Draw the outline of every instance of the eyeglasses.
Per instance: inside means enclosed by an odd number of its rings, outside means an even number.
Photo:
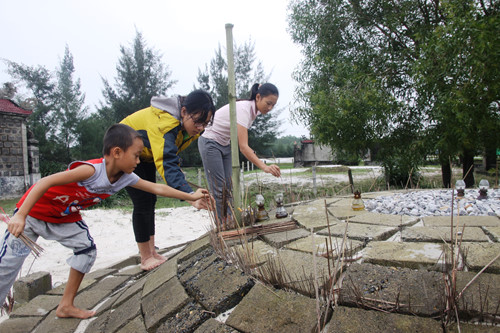
[[[190,119],[191,118],[195,127],[198,128],[204,129],[205,128],[210,124],[210,122],[206,122],[200,123],[201,122],[196,122],[194,118],[191,115]]]

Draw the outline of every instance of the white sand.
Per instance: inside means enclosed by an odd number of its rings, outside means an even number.
[[[131,212],[125,212],[115,209],[94,209],[80,212],[88,226],[97,247],[97,258],[92,271],[107,267],[138,253],[132,227]],[[182,207],[178,208],[156,209],[156,243],[159,248],[164,248],[196,239],[208,231],[210,224],[208,212],[203,210],[199,211],[192,207]],[[31,255],[25,260],[20,276],[24,276],[30,273],[41,271],[47,271],[51,273],[54,287],[66,281],[69,273],[69,267],[65,261],[71,255],[71,251],[54,241],[48,241],[39,237],[37,243],[45,249],[41,256],[36,259]],[[0,229],[1,235],[5,231],[6,224],[1,224]]]

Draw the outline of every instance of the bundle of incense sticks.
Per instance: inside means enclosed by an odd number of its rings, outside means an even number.
[[[256,225],[236,230],[232,230],[220,232],[219,235],[225,240],[229,240],[236,239],[242,236],[247,235],[261,235],[279,232],[296,229],[298,228],[297,224],[293,221],[288,221],[284,222],[280,222],[268,224],[260,225]]]
[[[42,247],[28,237],[23,233],[22,232],[18,238],[21,239],[26,246],[30,248],[33,253],[35,257],[39,257],[44,250]],[[0,207],[0,209],[2,213],[0,213],[0,220],[1,220],[8,224],[10,220],[9,216],[6,214],[2,207]]]

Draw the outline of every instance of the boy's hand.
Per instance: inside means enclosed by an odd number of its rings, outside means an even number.
[[[15,214],[10,220],[8,224],[8,231],[13,235],[18,238],[24,230],[25,226],[25,218],[23,217],[19,214]]]
[[[208,190],[200,188],[194,193],[192,195],[194,199],[192,203],[193,206],[198,209],[202,209],[213,210],[215,206],[215,201],[213,197],[209,194]]]

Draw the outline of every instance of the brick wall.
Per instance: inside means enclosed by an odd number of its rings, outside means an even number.
[[[31,184],[35,182],[40,178],[39,169],[39,164],[38,149],[36,146],[36,140],[32,140],[28,141],[26,127],[26,116],[22,115],[6,113],[0,113],[0,198],[4,199],[14,197],[21,196]]]

